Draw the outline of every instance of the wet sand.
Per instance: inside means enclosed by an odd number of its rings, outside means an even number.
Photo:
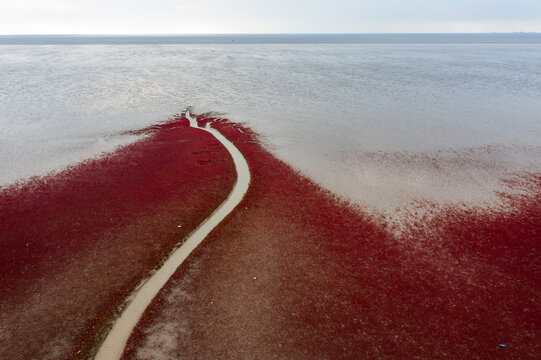
[[[541,176],[525,176],[512,185],[522,188],[521,195],[500,195],[505,206],[492,209],[468,208],[422,204],[427,215],[423,222],[413,222],[400,232],[376,213],[368,213],[339,199],[299,174],[265,150],[250,130],[220,120],[215,126],[239,148],[247,159],[252,173],[252,184],[240,207],[222,223],[183,264],[151,304],[129,341],[123,359],[181,358],[185,359],[222,358],[252,359],[427,358],[435,359],[536,358],[541,350],[538,334],[541,330],[541,259],[539,245],[541,230]]]

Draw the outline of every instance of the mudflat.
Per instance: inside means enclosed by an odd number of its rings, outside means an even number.
[[[252,184],[242,203],[202,244],[179,269],[149,307],[129,341],[123,359],[176,358],[190,359],[213,358],[265,359],[282,358],[309,359],[368,358],[535,358],[540,350],[536,335],[541,329],[540,308],[541,300],[539,250],[541,177],[525,176],[515,185],[524,188],[525,194],[504,199],[506,206],[495,209],[474,208],[468,209],[427,205],[425,221],[397,229],[383,217],[341,200],[297,172],[264,149],[250,130],[224,120],[208,119],[199,117],[201,123],[209,121],[235,144],[248,160],[252,174]]]

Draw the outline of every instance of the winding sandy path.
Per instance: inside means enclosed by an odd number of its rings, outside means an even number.
[[[190,122],[190,126],[209,132],[226,147],[233,159],[237,174],[237,181],[228,197],[186,240],[179,248],[175,250],[159,269],[139,285],[130,296],[130,300],[119,317],[114,323],[110,331],[94,357],[95,360],[115,360],[121,357],[128,338],[151,301],[182,263],[210,232],[240,203],[248,189],[250,181],[250,173],[247,161],[238,149],[216,129],[211,128],[209,124],[204,128],[198,126],[196,121],[187,111],[186,115]]]

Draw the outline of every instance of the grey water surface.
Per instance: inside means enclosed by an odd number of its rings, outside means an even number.
[[[541,34],[342,35],[121,36],[0,36],[0,186],[33,176],[42,176],[134,140],[121,133],[164,120],[191,105],[196,112],[219,111],[232,120],[245,123],[261,134],[265,145],[279,157],[331,190],[362,205],[387,209],[417,200],[448,202],[487,200],[502,186],[501,179],[516,174],[541,171]]]

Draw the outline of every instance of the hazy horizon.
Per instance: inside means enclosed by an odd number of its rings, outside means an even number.
[[[20,0],[16,2],[0,0],[0,33],[8,35],[23,34],[271,34],[275,33],[298,34],[302,33],[311,34],[332,33],[336,34],[415,33],[478,33],[541,32],[541,3],[528,0],[478,0],[471,2],[444,0],[436,2],[429,0],[415,0],[407,2],[396,0],[299,0],[295,2],[275,1],[225,0],[157,0],[151,3],[140,0]]]
[[[161,44],[165,45],[184,44],[228,44],[232,45],[241,44],[381,44],[385,43],[396,44],[418,43],[423,44],[443,44],[464,43],[477,44],[490,43],[513,44],[526,43],[537,44],[541,43],[541,33],[518,33],[409,33],[374,33],[370,34],[354,33],[270,34],[187,34],[183,35],[169,34],[52,34],[0,35],[0,45],[85,45],[100,44],[104,45],[145,44]]]
[[[239,35],[490,35],[513,34],[541,34],[541,31],[514,31],[504,32],[493,31],[489,32],[295,32],[255,32],[233,33],[147,33],[28,33],[8,34],[0,33],[0,36],[85,36],[206,36]]]

